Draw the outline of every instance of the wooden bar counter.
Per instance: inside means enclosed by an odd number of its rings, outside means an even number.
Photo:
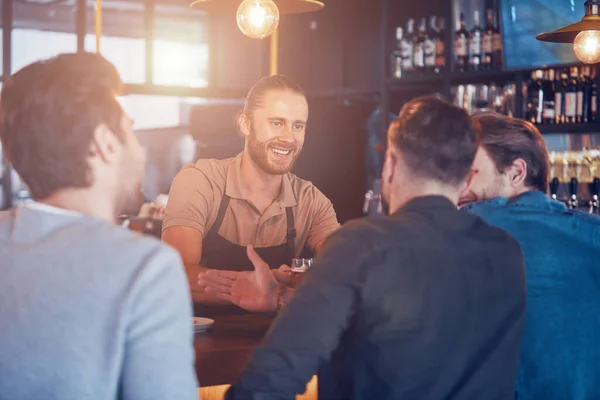
[[[215,323],[207,332],[195,333],[196,371],[200,387],[198,392],[202,400],[221,400],[230,384],[235,381],[250,358],[254,350],[262,341],[273,319],[257,314],[243,314],[215,318]],[[316,378],[313,378],[309,383],[305,394],[297,396],[297,400],[317,400]]]

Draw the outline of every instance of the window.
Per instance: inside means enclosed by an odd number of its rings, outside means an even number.
[[[122,81],[126,83],[140,84],[145,82],[145,40],[140,38],[118,37],[102,36],[100,39],[100,53],[117,68],[121,76]],[[96,52],[96,39],[94,34],[87,34],[85,38],[84,45],[85,51]]]
[[[118,98],[124,110],[134,121],[134,130],[152,129],[188,125],[191,109],[194,105],[207,103],[207,100],[202,98],[195,98],[171,96],[149,95],[126,95]]]
[[[100,53],[117,68],[123,81],[127,83],[140,84],[145,82],[145,42],[144,1],[140,0],[118,1],[102,1],[102,28],[100,42]],[[96,52],[95,21],[95,0],[88,0],[87,31],[84,42],[85,51]]]
[[[13,23],[11,57],[11,72],[13,73],[33,62],[48,58],[66,52],[75,52],[77,48],[77,41],[75,31],[75,13],[73,7],[56,3],[29,3],[13,1],[14,18]]]
[[[159,85],[183,86],[192,87],[208,87],[209,50],[205,14],[189,7],[180,7],[161,5],[156,5],[155,12],[153,52],[153,83]]]

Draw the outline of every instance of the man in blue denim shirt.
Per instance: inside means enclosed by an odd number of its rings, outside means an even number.
[[[471,201],[480,201],[467,205],[464,209],[507,231],[520,242],[525,256],[528,293],[526,319],[517,385],[517,399],[600,399],[600,342],[598,338],[600,327],[600,217],[582,212],[570,210],[562,203],[545,196],[549,166],[547,150],[542,137],[538,130],[528,122],[495,114],[481,114],[474,117],[481,125],[482,141],[472,168],[472,179],[459,204]]]

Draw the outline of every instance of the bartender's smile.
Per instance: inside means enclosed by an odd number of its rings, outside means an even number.
[[[285,158],[293,153],[293,152],[296,148],[295,146],[292,148],[284,148],[277,146],[269,146],[269,150],[278,158]]]

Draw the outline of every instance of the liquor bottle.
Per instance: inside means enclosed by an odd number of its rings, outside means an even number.
[[[565,113],[566,101],[566,87],[568,79],[568,75],[566,70],[558,70],[555,75],[556,75],[555,94],[555,109],[556,123],[561,124],[565,123],[566,119]]]
[[[591,99],[592,89],[590,67],[588,66],[583,66],[581,73],[581,83],[583,96],[582,97],[582,115],[581,122],[586,123],[590,121],[591,107]]]
[[[492,65],[493,69],[503,69],[503,46],[502,39],[499,28],[498,17],[498,7],[495,1],[493,1],[492,9],[493,17],[493,24],[492,28],[493,32],[492,37]]]
[[[391,58],[391,73],[392,77],[398,79],[402,77],[402,70],[403,58],[402,49],[403,31],[403,27],[396,27],[396,47],[392,53]]]
[[[436,53],[436,63],[435,72],[439,73],[443,71],[445,67],[445,20],[442,16],[438,20],[438,33],[435,39]]]
[[[481,41],[482,61],[482,70],[488,70],[492,68],[493,46],[493,33],[494,35],[493,26],[493,10],[488,8],[487,11],[486,28],[483,32]]]
[[[583,119],[584,109],[584,96],[583,92],[584,86],[582,81],[584,76],[582,76],[583,70],[579,70],[575,72],[576,76],[575,75],[576,83],[576,122],[581,123]]]
[[[470,69],[473,71],[478,71],[481,69],[482,45],[482,31],[480,26],[479,15],[479,11],[474,11],[474,26],[470,33],[469,38],[469,59]]]
[[[429,20],[429,30],[425,33],[424,50],[424,58],[425,70],[428,72],[435,72],[436,66],[436,42],[438,37],[437,16],[431,16]]]
[[[467,45],[469,33],[466,29],[464,19],[464,13],[460,12],[460,16],[459,29],[455,32],[454,45],[455,67],[456,71],[465,72],[468,68],[468,50]]]
[[[576,123],[577,103],[577,67],[571,67],[570,72],[570,76],[567,82],[565,89],[565,115],[564,122],[568,124]]]
[[[403,62],[403,71],[408,73],[413,72],[413,46],[414,24],[414,20],[410,18],[407,22],[407,31],[402,40],[401,50],[402,54]]]
[[[590,79],[591,81],[591,93],[589,121],[591,122],[595,122],[598,120],[597,115],[597,104],[598,100],[597,95],[597,87],[596,78],[597,70],[595,70],[592,75]]]
[[[552,69],[544,71],[543,90],[543,104],[542,123],[547,124],[553,124],[556,122],[555,103],[555,76],[554,71],[555,70]]]
[[[416,72],[422,72],[425,70],[424,55],[425,51],[426,27],[426,20],[424,17],[420,22],[417,34],[413,36],[413,67]]]
[[[540,70],[536,70],[531,73],[531,79],[527,89],[527,119],[534,124],[542,124],[543,102],[543,93],[542,82],[543,72]]]

